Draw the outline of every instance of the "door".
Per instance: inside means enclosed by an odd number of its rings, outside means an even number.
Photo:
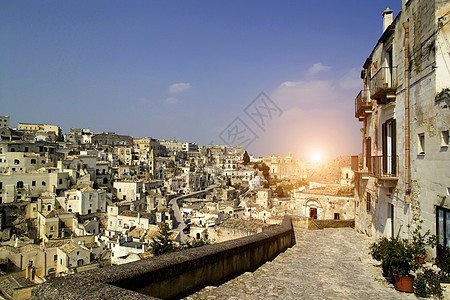
[[[317,208],[312,208],[311,206],[310,211],[310,218],[315,219],[317,219]]]

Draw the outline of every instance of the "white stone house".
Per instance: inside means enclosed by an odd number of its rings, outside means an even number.
[[[388,9],[383,14],[383,25],[380,37],[372,37],[377,44],[364,63],[362,73],[363,89],[355,98],[355,117],[362,122],[363,146],[362,161],[353,156],[352,168],[355,172],[356,226],[358,230],[377,237],[384,236],[406,235],[405,228],[415,217],[424,220],[423,229],[439,235],[440,243],[450,246],[450,180],[450,153],[448,142],[450,118],[449,104],[450,100],[450,77],[448,69],[450,46],[446,41],[450,41],[450,29],[449,22],[450,2],[442,0],[418,1],[402,0],[402,11],[393,19],[393,12]]]

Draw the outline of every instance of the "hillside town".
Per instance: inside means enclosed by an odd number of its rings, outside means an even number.
[[[17,129],[10,128],[9,117],[5,116],[0,119],[1,125],[0,158],[1,270],[4,274],[22,272],[29,283],[40,283],[52,278],[80,272],[88,269],[127,263],[151,257],[151,242],[157,235],[161,224],[166,223],[172,231],[171,238],[178,246],[204,238],[214,243],[254,234],[273,224],[278,224],[284,215],[297,215],[304,218],[348,220],[354,218],[354,207],[352,181],[353,177],[348,158],[347,168],[341,168],[337,175],[340,179],[324,184],[308,182],[303,162],[289,154],[285,156],[252,157],[241,147],[220,145],[200,146],[194,143],[150,138],[136,138],[111,132],[95,134],[88,129],[72,128],[66,135],[58,125],[19,123]]]

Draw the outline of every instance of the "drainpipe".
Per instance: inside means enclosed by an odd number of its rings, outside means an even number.
[[[405,198],[404,196],[405,203],[411,203],[411,199],[410,194],[411,194],[410,179],[410,139],[409,116],[409,20],[403,24],[405,35],[405,94]]]

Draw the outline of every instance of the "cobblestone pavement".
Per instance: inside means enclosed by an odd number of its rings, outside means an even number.
[[[253,272],[247,272],[217,287],[207,287],[185,298],[186,300],[207,299],[417,299],[414,295],[396,291],[393,286],[382,276],[380,264],[369,256],[368,246],[374,240],[349,228],[340,228],[312,231],[296,229],[296,245],[278,256],[272,261],[265,264]]]

